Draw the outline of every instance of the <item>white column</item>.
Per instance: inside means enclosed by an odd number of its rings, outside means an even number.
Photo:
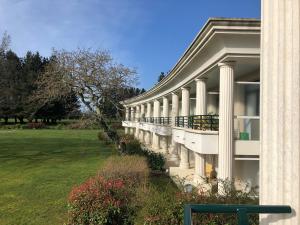
[[[189,149],[185,147],[185,146],[181,144],[180,147],[180,163],[179,167],[182,169],[188,169],[190,168],[189,155]]]
[[[141,120],[145,118],[145,105],[143,104],[141,104],[140,109],[140,120],[142,122]],[[144,130],[142,129],[140,129],[139,134],[139,138],[142,143],[144,143]]]
[[[300,35],[300,0],[262,0],[262,6],[261,69],[261,140],[260,163],[260,204],[290,205],[294,212],[290,215],[261,215],[261,224],[284,225],[300,225],[300,129]]]
[[[182,95],[182,116],[189,116],[190,112],[190,88],[188,87],[183,87],[182,89],[181,87]]]
[[[196,82],[196,115],[205,115],[207,112],[207,105],[206,100],[207,96],[206,83],[207,79],[205,78],[199,79],[199,78],[195,80]]]
[[[175,119],[179,114],[179,97],[177,93],[172,93],[172,107],[171,116],[172,126],[175,126]],[[178,150],[178,146],[179,144],[174,141],[173,136],[172,135],[172,143],[170,149],[170,156],[169,160],[177,163],[179,161]]]
[[[140,118],[140,106],[138,106],[140,105],[136,106],[136,110],[135,119],[137,122]]]
[[[140,112],[140,118],[145,117],[145,105],[143,104],[141,104],[140,109],[141,109]]]
[[[135,121],[135,111],[134,107],[131,107],[131,115],[130,119],[131,121]]]
[[[139,126],[140,111],[140,106],[136,106],[136,114],[135,119],[136,123],[135,136],[138,140],[139,138],[139,129],[140,131]]]
[[[179,117],[179,98],[178,94],[173,92],[172,95],[172,116],[171,114],[172,125],[175,126],[175,119],[178,115]]]
[[[169,101],[167,97],[163,97],[163,117],[169,117]]]
[[[206,97],[207,96],[206,83],[207,79],[203,78],[205,79],[196,79],[196,110],[195,114],[198,115],[205,115],[207,114]],[[195,160],[195,165],[194,182],[199,183],[203,181],[202,178],[205,177],[205,155],[203,154],[198,153],[194,152]]]
[[[166,118],[167,117],[169,117],[169,102],[167,97],[163,97],[163,111],[162,116]],[[168,137],[166,136],[161,136],[161,146],[164,152],[164,153],[168,154]]]
[[[190,98],[190,91],[189,93],[190,88],[183,87],[185,88],[181,88],[182,92],[182,116],[189,116],[190,108],[190,102],[189,104]],[[188,169],[190,167],[189,156],[189,150],[183,145],[181,145],[180,164],[180,168],[184,169]]]
[[[130,107],[131,114],[130,117],[130,121],[135,121],[135,108],[134,107]],[[135,131],[135,128],[131,127],[130,130],[130,134],[133,135],[134,135]]]
[[[125,120],[128,121],[129,121],[129,108],[127,107],[125,107]]]
[[[219,143],[218,178],[221,179],[232,179],[233,165],[233,106],[234,98],[233,100],[234,86],[234,62],[225,62],[223,63],[219,63],[220,73],[220,90],[219,123]]]
[[[129,108],[127,107],[125,107],[125,121],[129,121]],[[129,132],[129,128],[127,127],[125,127],[125,134],[128,134]]]
[[[145,141],[146,145],[150,145],[151,143],[151,135],[150,131],[146,131],[145,134]],[[151,117],[152,106],[150,102],[148,102],[147,105],[146,117],[149,118]]]
[[[152,105],[149,101],[147,104],[147,110],[146,117],[149,117],[147,118],[151,117],[152,107]]]
[[[158,150],[159,150],[160,147],[159,142],[159,135],[155,133],[153,133],[152,145],[153,149]],[[153,111],[154,115],[152,116],[156,117],[159,117],[160,115],[160,102],[158,100],[154,100],[154,104]]]

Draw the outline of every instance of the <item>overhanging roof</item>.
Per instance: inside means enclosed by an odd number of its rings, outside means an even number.
[[[155,92],[157,92],[163,87],[169,83],[173,79],[177,76],[182,67],[184,67],[197,52],[202,46],[206,44],[215,33],[221,33],[244,32],[260,32],[260,23],[261,23],[259,19],[247,18],[210,18],[203,27],[178,61],[165,78],[160,82],[144,93],[140,95],[126,100],[120,103],[124,105],[128,105],[141,100],[150,96]]]

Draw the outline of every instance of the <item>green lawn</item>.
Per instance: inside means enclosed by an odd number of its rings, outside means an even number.
[[[112,154],[110,149],[100,143],[97,139],[97,131],[91,130],[0,130],[0,224],[11,224],[50,225],[61,224],[65,221],[67,209],[67,196],[73,185],[78,184],[90,176],[95,175],[97,170],[105,159]]]

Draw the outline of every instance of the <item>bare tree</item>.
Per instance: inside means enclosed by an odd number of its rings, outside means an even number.
[[[35,93],[32,100],[40,103],[37,105],[42,105],[51,100],[63,97],[72,90],[74,91],[86,108],[94,115],[96,119],[112,139],[118,142],[118,136],[111,130],[107,124],[105,116],[103,112],[103,102],[108,101],[118,108],[120,107],[118,102],[116,102],[112,96],[116,93],[121,91],[136,84],[136,71],[114,61],[109,52],[100,50],[92,51],[88,49],[79,49],[75,51],[55,51],[43,75],[39,78],[37,83],[39,88]]]
[[[8,35],[7,31],[5,31],[2,37],[0,45],[0,51],[3,52],[4,52],[8,50],[11,43],[11,38],[9,34]]]

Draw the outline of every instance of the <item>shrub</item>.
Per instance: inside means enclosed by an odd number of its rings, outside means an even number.
[[[133,217],[135,210],[131,201],[133,198],[134,193],[132,189],[127,188],[125,180],[114,178],[105,178],[101,176],[97,176],[90,179],[84,183],[78,186],[73,188],[69,196],[68,213],[68,224],[72,225],[75,224],[87,224],[91,225],[95,224],[110,225],[122,224],[126,225],[133,224]]]
[[[28,122],[26,128],[31,129],[42,129],[47,128],[46,124],[42,122],[36,122],[38,123],[32,122],[29,123]]]
[[[110,128],[114,130],[118,130],[123,129],[123,127],[121,121],[114,121],[110,122]]]
[[[158,153],[148,150],[145,149],[143,150],[145,157],[146,155],[147,159],[149,166],[152,170],[163,171],[165,170],[165,159],[162,153]]]
[[[100,141],[105,143],[107,145],[111,144],[112,142],[111,138],[107,135],[108,134],[102,131],[99,131],[97,137],[98,135],[98,140],[100,140]]]
[[[149,173],[149,169],[145,158],[140,156],[113,156],[108,158],[96,177],[92,178],[80,185],[73,188],[69,196],[69,203],[68,224],[93,224],[114,225],[121,224],[128,225],[132,224],[136,215],[138,202],[135,197],[140,187],[145,187],[148,182]]]
[[[146,159],[145,158],[140,156],[133,155],[131,156],[113,156],[109,158],[105,161],[104,165],[98,174],[107,178],[111,178],[113,179],[120,178],[127,181],[127,184],[133,186],[137,186],[144,185],[148,182],[149,174],[149,170]]]
[[[99,127],[99,126],[95,121],[95,120],[87,118],[83,118],[81,119],[76,121],[72,123],[67,126],[70,129],[98,129]]]
[[[145,199],[143,204],[144,206],[140,213],[139,217],[143,217],[143,224],[150,224],[163,225],[172,224],[176,225],[183,224],[184,212],[184,205],[188,203],[199,204],[258,204],[258,199],[255,197],[253,192],[247,193],[239,191],[234,188],[233,182],[225,181],[220,181],[223,185],[223,191],[222,195],[217,192],[205,192],[199,191],[205,188],[193,189],[190,193],[185,192],[183,187],[181,187],[181,191],[175,194],[166,190],[149,189],[149,193],[145,196],[152,196]],[[193,224],[210,225],[237,224],[236,215],[232,214],[195,214],[193,217]],[[250,215],[250,224],[258,224],[258,215]]]
[[[120,136],[120,142],[125,143],[123,144],[127,144],[134,141],[140,142],[139,141],[135,139],[134,135],[130,134],[124,134]]]
[[[142,147],[139,141],[132,136],[133,135],[126,134],[121,137],[121,141],[122,151],[125,154],[132,155],[134,154],[143,156],[147,158],[148,166],[149,164],[150,169],[155,170],[163,171],[164,169],[165,163],[165,159],[163,155],[164,154],[154,152]]]

